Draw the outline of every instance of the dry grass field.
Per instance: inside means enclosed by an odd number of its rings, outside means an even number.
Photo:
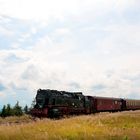
[[[37,119],[36,121],[32,120],[29,116],[24,116],[19,118],[13,117],[6,118],[4,119],[0,118],[0,140],[140,140],[140,111],[125,111],[127,112],[107,113],[99,113],[91,115],[74,116],[67,118],[65,118],[58,120],[43,119],[41,120]]]

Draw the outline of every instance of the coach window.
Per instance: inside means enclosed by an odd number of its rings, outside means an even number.
[[[115,104],[117,104],[117,101],[115,101]]]
[[[100,105],[102,105],[102,101],[100,101]]]

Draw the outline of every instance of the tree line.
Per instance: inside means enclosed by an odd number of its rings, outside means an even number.
[[[21,116],[25,114],[29,114],[30,108],[26,105],[23,109],[21,105],[20,107],[18,100],[17,102],[12,108],[10,104],[4,105],[0,113],[1,118],[2,117],[15,116]]]

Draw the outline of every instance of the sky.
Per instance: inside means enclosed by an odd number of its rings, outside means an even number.
[[[36,92],[39,88],[46,89],[53,89],[69,91],[82,91],[84,95],[116,97],[140,99],[140,28],[140,0],[58,0],[0,0],[0,106],[9,103],[14,105],[18,100],[21,105],[31,104],[33,99],[35,98]]]

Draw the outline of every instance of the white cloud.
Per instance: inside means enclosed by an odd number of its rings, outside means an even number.
[[[0,8],[0,12],[1,14],[15,17],[26,19],[30,19],[41,20],[39,19],[47,20],[52,17],[58,18],[63,20],[65,15],[69,14],[78,15],[83,14],[83,12],[88,11],[92,11],[92,15],[94,15],[98,16],[102,13],[110,12],[112,9],[119,11],[117,12],[121,12],[125,9],[129,7],[137,1],[133,0],[128,1],[126,0],[120,1],[122,0],[111,0],[113,1],[108,0],[104,1],[105,0],[85,0],[87,1],[81,0],[58,0],[50,0],[52,1],[46,0],[35,0],[37,1],[31,0],[19,0],[21,1],[15,0],[1,0]]]
[[[66,28],[58,28],[60,29],[56,29],[56,32],[55,30],[54,35],[59,36],[64,36],[70,34],[71,30],[70,32],[70,29]]]
[[[0,26],[0,33],[7,37],[10,37],[14,35],[14,33],[15,32],[11,31],[10,30]]]
[[[16,28],[18,24],[17,21],[12,32],[18,30],[20,34],[20,37],[16,36],[13,41],[10,42],[10,50],[0,50],[0,80],[8,90],[4,92],[11,92],[16,98],[17,94],[16,90],[21,91],[25,90],[30,91],[32,97],[38,88],[49,88],[63,90],[70,90],[68,91],[77,90],[82,91],[86,94],[105,96],[128,97],[132,93],[138,94],[139,90],[138,80],[133,79],[140,76],[140,65],[138,60],[140,60],[139,52],[140,50],[139,46],[140,42],[139,38],[140,34],[140,28],[139,24],[133,24],[124,19],[123,13],[132,6],[134,6],[137,1],[117,0],[108,1],[100,0],[86,0],[66,1],[62,0],[58,1],[43,1],[45,0],[38,1],[26,0],[22,1],[14,0],[13,1],[5,0],[0,2],[0,16],[2,14],[23,19],[29,19],[30,27],[28,27],[28,32],[22,32],[20,28]],[[0,25],[0,31],[3,32],[3,36],[11,35],[11,33]],[[14,24],[11,17],[11,19],[6,18],[4,23],[8,26],[10,22]],[[36,22],[39,24],[34,25],[34,20],[42,20],[41,22]],[[28,46],[32,46],[27,51],[23,48]],[[27,25],[26,21],[21,24],[21,27]],[[16,57],[24,61],[15,61]],[[32,44],[28,43],[29,39],[33,40]],[[8,60],[13,54],[14,59]],[[2,22],[5,19],[0,17]],[[31,19],[34,19],[31,23],[30,24]],[[22,49],[20,45],[24,45]]]
[[[62,15],[64,11],[66,11],[68,7],[74,8],[74,1],[68,2],[67,0],[67,2],[63,0],[58,1],[54,0],[50,1],[42,0],[41,1],[39,0],[33,1],[35,0],[20,0],[22,1],[15,0],[9,1],[11,0],[3,0],[5,1],[1,1],[0,12],[5,15],[8,15],[20,18],[27,19],[47,19],[51,17],[52,16],[56,16],[54,17],[58,18],[56,17],[61,18]]]

